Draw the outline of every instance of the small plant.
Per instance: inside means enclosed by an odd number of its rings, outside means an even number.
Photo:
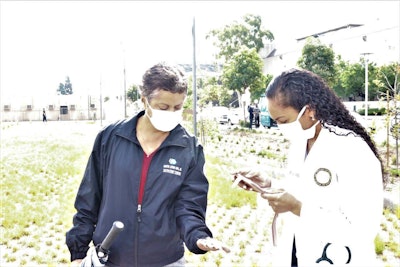
[[[68,251],[65,244],[65,232],[70,228],[75,211],[73,203],[94,138],[88,138],[87,132],[64,132],[59,136],[48,136],[52,133],[41,136],[22,138],[18,136],[4,140],[2,135],[0,185],[2,192],[0,198],[3,215],[0,219],[3,230],[2,264],[6,266],[47,266],[52,267],[70,264]],[[221,134],[217,125],[213,123],[201,133],[201,141],[204,145],[206,160],[205,172],[209,180],[209,207],[207,211],[207,222],[216,238],[232,249],[231,255],[218,252],[208,253],[201,256],[185,251],[185,256],[190,266],[271,266],[262,251],[268,251],[271,240],[270,222],[254,214],[257,210],[257,195],[253,192],[248,192],[239,188],[232,188],[231,172],[243,167],[252,166],[260,170],[264,167],[271,171],[269,163],[283,170],[286,166],[286,152],[290,144],[279,131],[251,130],[244,128],[228,129]],[[392,210],[385,210],[383,215],[384,219],[381,225],[382,235],[375,238],[375,250],[381,261],[399,260],[400,256],[398,239],[400,214],[400,207],[396,205]],[[399,173],[395,172],[391,175],[392,182],[398,178]],[[95,122],[85,123],[93,127],[97,127]],[[7,128],[3,125],[4,132],[19,126]],[[82,144],[76,140],[90,139]],[[253,261],[253,257],[260,259]],[[387,263],[388,267],[394,264]]]
[[[377,235],[374,242],[375,244],[375,251],[377,255],[382,255],[385,248],[385,244],[381,237],[378,235]]]
[[[398,220],[400,220],[400,205],[396,205],[395,210],[395,212],[394,212]]]
[[[218,257],[215,261],[216,266],[221,266],[221,259],[219,258]]]
[[[246,253],[245,249],[241,249],[238,255],[240,259],[241,258],[244,258],[246,254]]]
[[[386,223],[381,223],[381,227],[382,231],[385,231],[386,232],[388,228],[387,227]]]
[[[399,177],[400,175],[400,169],[390,169],[390,176],[393,177]]]
[[[208,260],[208,255],[206,254],[202,255],[200,257],[200,262],[207,262]]]

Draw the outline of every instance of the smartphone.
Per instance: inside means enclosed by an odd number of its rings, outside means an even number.
[[[249,179],[238,173],[234,175],[238,176],[237,177],[232,185],[232,187],[236,187],[240,182],[241,181],[243,181],[246,185],[250,186],[253,190],[259,193],[267,193],[271,194],[280,193],[284,191],[280,189],[270,188],[263,188],[261,187],[256,183],[250,179]]]

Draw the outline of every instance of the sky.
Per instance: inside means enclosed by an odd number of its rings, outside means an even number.
[[[125,82],[127,88],[134,83],[140,83],[144,71],[159,61],[191,64],[193,60],[193,48],[192,27],[195,20],[196,38],[196,64],[213,62],[215,50],[211,41],[204,38],[211,29],[220,29],[247,14],[261,15],[263,28],[269,30],[274,34],[276,44],[284,44],[304,36],[349,24],[357,24],[376,25],[377,30],[395,26],[399,30],[400,14],[400,1],[228,1],[20,1],[0,0],[0,87],[2,98],[12,96],[37,94],[46,95],[55,94],[58,87],[69,75],[75,94],[95,93],[101,90],[104,95],[113,94],[117,95],[123,92]],[[400,40],[396,39],[393,45],[400,46]]]

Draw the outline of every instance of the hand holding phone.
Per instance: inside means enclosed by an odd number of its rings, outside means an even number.
[[[236,187],[240,182],[242,182],[248,187],[252,190],[253,190],[259,193],[270,193],[268,194],[281,193],[282,191],[283,190],[267,187],[262,187],[258,184],[251,180],[252,179],[247,178],[239,173],[235,173],[235,177],[237,177],[232,185],[232,187]]]

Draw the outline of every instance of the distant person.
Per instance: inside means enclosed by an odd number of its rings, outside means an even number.
[[[284,189],[282,193],[262,193],[261,196],[267,200],[272,209],[278,216],[277,226],[282,227],[276,232],[281,234],[277,239],[277,248],[273,257],[275,261],[271,266],[377,266],[374,240],[379,232],[383,207],[383,191],[385,183],[381,159],[377,148],[366,130],[349,112],[340,99],[321,77],[309,71],[293,69],[284,72],[273,79],[266,89],[266,94],[270,116],[276,121],[282,133],[290,142],[286,174],[274,179],[256,171],[243,171],[237,172],[266,188]],[[240,181],[239,185],[247,190],[251,184]]]
[[[252,127],[254,116],[254,109],[252,105],[248,105],[249,119],[249,128],[252,129]]]
[[[260,123],[260,109],[258,108],[258,104],[255,104],[254,108],[253,109],[254,119],[254,123],[257,129],[258,127],[259,129]]]
[[[42,118],[43,122],[47,122],[47,118],[45,109],[43,108]]]
[[[145,108],[132,118],[119,121],[104,128],[97,137],[75,200],[76,213],[73,219],[73,227],[66,233],[66,242],[71,254],[71,260],[78,264],[85,257],[91,242],[97,245],[103,240],[114,221],[121,221],[126,227],[111,246],[107,267],[122,266],[185,266],[184,251],[186,246],[192,253],[203,254],[209,251],[223,250],[229,252],[228,248],[214,238],[206,223],[206,213],[209,184],[204,172],[205,158],[203,150],[196,137],[192,135],[181,125],[184,102],[187,96],[187,82],[181,70],[176,67],[161,63],[152,67],[145,72],[141,89],[141,100]]]

